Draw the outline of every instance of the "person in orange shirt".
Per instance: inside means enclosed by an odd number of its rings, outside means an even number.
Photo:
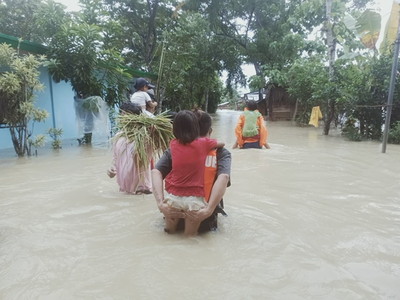
[[[271,149],[267,142],[267,138],[268,134],[267,129],[265,125],[263,116],[261,114],[257,109],[257,102],[253,100],[246,101],[246,107],[244,111],[240,116],[237,125],[235,129],[236,142],[232,148],[236,148],[238,147],[243,149],[252,148],[262,149],[263,145],[266,149]]]

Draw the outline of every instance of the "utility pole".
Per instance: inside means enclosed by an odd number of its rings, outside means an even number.
[[[400,22],[399,22],[397,30],[397,37],[395,43],[393,60],[391,76],[387,103],[386,112],[385,123],[383,135],[382,146],[382,153],[386,153],[386,148],[388,137],[390,126],[390,122],[392,110],[394,91],[395,83],[397,72],[399,54],[400,42]]]

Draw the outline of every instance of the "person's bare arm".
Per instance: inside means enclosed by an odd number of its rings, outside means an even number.
[[[192,219],[196,221],[202,221],[209,217],[214,211],[217,206],[223,197],[229,180],[229,174],[220,174],[217,178],[212,188],[208,204],[206,207],[197,211],[186,211],[186,215],[188,219]]]
[[[216,148],[222,148],[226,145],[225,144],[224,142],[219,142],[218,140]]]
[[[183,212],[164,203],[163,181],[162,173],[158,170],[154,169],[150,172],[152,172],[152,182],[153,194],[156,200],[157,205],[161,213],[163,213],[166,218],[184,218],[185,216],[184,212]]]

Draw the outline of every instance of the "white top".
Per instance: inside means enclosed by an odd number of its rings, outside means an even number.
[[[133,93],[130,99],[130,102],[140,105],[143,108],[147,107],[146,106],[146,102],[152,101],[150,96],[149,96],[147,92],[141,91],[135,91],[137,92]]]

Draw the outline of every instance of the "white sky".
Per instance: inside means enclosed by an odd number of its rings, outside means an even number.
[[[80,11],[79,0],[56,0],[54,1],[65,5],[66,6],[68,11]]]

